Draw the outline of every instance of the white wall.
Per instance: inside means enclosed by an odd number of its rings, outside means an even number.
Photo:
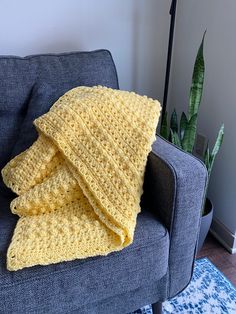
[[[2,0],[0,14],[0,54],[10,54],[24,56],[30,54],[50,52],[58,52],[78,50],[90,50],[102,48],[107,48],[112,52],[118,71],[121,89],[134,90],[161,99],[163,93],[164,77],[168,36],[169,17],[168,12],[171,0],[98,0],[42,0],[38,1],[26,0]]]
[[[207,29],[205,44],[205,51],[206,73],[203,99],[200,110],[199,121],[199,132],[209,137],[211,145],[214,140],[222,122],[225,122],[225,136],[223,146],[216,160],[212,175],[210,184],[209,195],[215,206],[215,217],[221,221],[231,232],[236,234],[236,166],[235,162],[236,150],[236,42],[235,32],[236,28],[236,0],[178,0],[178,6],[175,41],[173,61],[171,89],[169,100],[170,107],[176,106],[180,111],[184,110],[187,111],[187,106],[192,73],[194,61],[204,30]]]

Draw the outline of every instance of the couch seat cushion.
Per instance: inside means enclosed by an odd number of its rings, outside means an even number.
[[[69,262],[65,262],[47,266],[37,266],[10,273],[6,268],[6,251],[13,232],[17,217],[9,212],[9,204],[11,199],[6,197],[0,196],[0,281],[1,285],[0,294],[1,313],[67,313],[92,302],[97,302],[122,293],[133,290],[157,280],[164,276],[167,270],[169,245],[169,238],[168,233],[164,226],[148,211],[144,210],[139,214],[133,244],[119,252],[112,253],[105,257],[95,257],[82,260],[76,260]]]

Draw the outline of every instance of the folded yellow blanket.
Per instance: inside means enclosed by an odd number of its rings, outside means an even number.
[[[34,122],[39,134],[37,141],[27,150],[10,161],[2,171],[4,183],[19,195],[11,203],[11,211],[20,217],[17,223],[12,240],[7,253],[7,268],[12,271],[39,264],[44,265],[99,255],[106,255],[111,252],[120,250],[133,242],[137,215],[140,210],[140,200],[147,157],[151,149],[151,145],[155,138],[155,132],[160,112],[160,105],[158,101],[130,92],[115,90],[99,86],[94,87],[78,87],[71,90],[61,97],[52,107],[49,112],[38,118]]]

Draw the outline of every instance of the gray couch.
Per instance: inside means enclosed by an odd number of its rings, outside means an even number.
[[[19,314],[36,313],[124,314],[135,310],[147,304],[160,302],[174,296],[187,286],[192,275],[201,210],[207,176],[205,166],[198,160],[158,137],[149,156],[144,183],[144,193],[142,199],[142,211],[138,216],[137,224],[133,244],[120,252],[113,253],[105,257],[97,257],[45,266],[37,266],[10,273],[6,268],[6,252],[18,217],[10,213],[9,202],[16,196],[0,182],[0,314],[15,313]],[[11,56],[0,56],[0,170],[14,156],[31,145],[37,136],[32,124],[33,119],[47,111],[56,99],[68,90],[79,85],[103,85],[114,88],[118,88],[116,69],[110,53],[106,49],[89,52],[79,52],[56,55],[55,54],[30,56],[24,58]]]

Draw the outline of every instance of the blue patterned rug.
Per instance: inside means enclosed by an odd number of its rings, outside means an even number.
[[[186,314],[225,314],[236,314],[236,289],[228,280],[207,258],[196,260],[193,277],[187,288],[176,297],[168,301],[163,304],[163,314],[175,314],[179,313]],[[152,314],[151,306],[145,306],[145,307],[131,314]]]

